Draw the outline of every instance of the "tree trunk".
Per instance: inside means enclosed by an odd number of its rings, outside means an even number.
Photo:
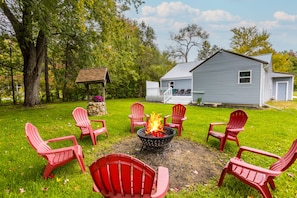
[[[48,66],[48,56],[47,52],[48,50],[47,43],[46,41],[45,50],[45,63],[44,67],[45,79],[45,84],[46,98],[46,102],[50,102],[50,94],[49,81]]]
[[[40,80],[40,76],[44,59],[45,40],[46,36],[42,30],[39,30],[37,40],[33,40],[34,36],[33,36],[36,31],[32,29],[33,25],[32,10],[32,1],[24,1],[22,9],[22,19],[21,23],[18,19],[10,9],[7,4],[5,0],[0,3],[2,9],[7,17],[11,23],[16,34],[16,37],[22,53],[24,61],[23,78],[24,76],[24,89],[25,95],[24,102],[24,106],[29,106],[31,107],[40,104],[39,94]]]
[[[24,89],[25,93],[24,106],[33,107],[31,106],[39,105],[40,103],[39,93],[40,83],[40,77],[42,69],[42,64],[44,60],[45,39],[45,35],[41,32],[40,32],[37,40],[36,47],[34,46],[32,42],[22,50],[24,59]]]

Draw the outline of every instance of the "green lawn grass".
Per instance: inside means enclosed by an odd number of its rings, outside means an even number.
[[[86,108],[87,102],[67,102],[42,105],[34,108],[25,108],[21,106],[0,106],[0,120],[1,128],[0,145],[1,149],[0,180],[0,193],[5,197],[101,197],[98,193],[92,192],[92,180],[88,168],[86,173],[82,173],[78,163],[74,161],[54,170],[55,178],[44,180],[42,176],[46,161],[37,155],[26,139],[24,128],[26,122],[30,122],[38,128],[42,138],[46,139],[73,134],[78,138],[80,134],[80,130],[74,126],[74,121],[71,114],[72,110],[78,106]],[[297,135],[296,117],[297,113],[295,106],[290,104],[290,108],[279,109],[244,109],[249,116],[244,132],[239,135],[241,145],[249,146],[272,152],[281,156],[286,152]],[[109,133],[109,137],[99,136],[97,146],[93,146],[89,137],[78,140],[83,149],[85,156],[85,165],[89,165],[102,154],[108,147],[124,138],[128,138],[137,134],[130,134],[130,124],[127,116],[130,112],[130,105],[138,100],[144,104],[146,113],[156,112],[164,115],[171,114],[171,104],[150,103],[140,99],[117,99],[106,101],[108,115],[98,117],[106,120]],[[228,121],[229,115],[233,108],[213,108],[193,106],[187,106],[186,114],[188,118],[184,123],[184,130],[181,138],[185,138],[214,149],[219,148],[219,142],[215,139],[210,137],[209,142],[205,142],[208,127],[210,122],[219,121]],[[195,186],[177,193],[169,192],[166,197],[261,197],[258,192],[231,176],[227,175],[221,188],[216,187],[218,178],[210,180],[207,184]],[[277,188],[273,193],[273,197],[297,197],[297,162],[284,173],[275,179]],[[238,148],[234,142],[228,142],[224,151],[221,155],[224,161],[236,155]],[[269,158],[246,156],[246,160],[255,164],[268,167],[272,162]],[[297,104],[295,100],[291,104]],[[95,115],[92,119],[98,119]]]

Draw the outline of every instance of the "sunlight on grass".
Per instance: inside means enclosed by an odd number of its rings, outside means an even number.
[[[80,134],[79,128],[75,127],[71,113],[74,108],[78,106],[86,108],[87,102],[71,102],[67,103],[60,103],[48,104],[33,108],[25,108],[21,106],[0,106],[1,135],[0,139],[1,153],[1,162],[0,186],[2,197],[101,197],[98,193],[92,192],[92,180],[87,167],[87,173],[81,173],[78,163],[74,161],[54,170],[55,178],[44,180],[42,176],[46,161],[38,156],[26,140],[24,129],[25,123],[30,122],[37,127],[41,136],[45,140],[51,138],[73,134],[78,138]],[[272,102],[268,104],[273,108],[257,109],[245,109],[249,117],[244,131],[239,136],[240,144],[265,150],[282,156],[287,150],[296,136],[297,129],[296,120],[296,113],[297,101],[287,102]],[[108,114],[100,117],[106,120],[109,137],[97,136],[97,146],[93,146],[90,137],[85,137],[78,142],[83,149],[87,166],[104,153],[107,148],[124,138],[128,138],[135,135],[130,133],[130,125],[128,117],[131,103],[138,101],[144,104],[146,113],[156,112],[163,116],[171,113],[172,105],[147,102],[137,99],[106,100]],[[187,106],[186,115],[188,119],[184,122],[183,138],[189,139],[203,145],[217,149],[219,144],[217,140],[210,137],[209,142],[205,141],[209,123],[219,121],[228,121],[230,112],[236,110],[231,108],[213,108],[193,106]],[[217,178],[210,180],[209,183],[190,187],[177,193],[170,192],[166,197],[261,197],[258,192],[231,176],[227,176],[221,189],[217,187]],[[297,172],[297,167],[295,163],[288,171],[276,179],[277,190],[272,192],[275,197],[295,197],[297,186],[296,180]],[[234,142],[228,142],[222,155],[222,159],[227,160],[236,155],[238,148]],[[270,165],[271,161],[263,158],[248,155],[244,157],[251,162],[266,167]],[[99,118],[94,115],[93,119]]]

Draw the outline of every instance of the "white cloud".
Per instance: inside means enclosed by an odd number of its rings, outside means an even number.
[[[228,12],[221,10],[206,10],[208,11],[203,11],[201,16],[203,17],[205,21],[214,21],[212,22],[219,21],[235,21],[240,19],[240,17],[238,16],[234,16],[232,15]]]
[[[278,11],[274,13],[274,18],[278,20],[289,21],[293,21],[297,20],[297,15],[290,15],[285,12],[279,11]]]
[[[181,15],[188,14],[194,14],[194,15],[200,12],[199,9],[196,9],[192,8],[188,5],[184,4],[181,2],[173,2],[167,3],[169,2],[164,2],[157,6],[158,7],[144,6],[142,9],[142,14],[145,16],[150,16],[152,15],[162,17],[168,17]]]

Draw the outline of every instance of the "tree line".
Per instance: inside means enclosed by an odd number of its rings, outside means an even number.
[[[209,34],[196,24],[192,24],[180,29],[178,33],[171,33],[170,38],[177,43],[163,52],[157,48],[155,30],[143,22],[139,23],[124,17],[124,12],[129,9],[137,9],[143,2],[139,0],[119,0],[109,1],[101,0],[95,1],[81,0],[77,1],[71,0],[48,0],[40,1],[36,0],[28,1],[2,0],[0,4],[0,76],[1,80],[0,87],[0,100],[13,94],[13,101],[23,98],[24,105],[31,107],[39,104],[43,101],[49,102],[56,100],[82,100],[86,98],[85,87],[75,83],[76,76],[81,68],[107,67],[111,78],[111,83],[106,85],[106,98],[118,98],[141,97],[145,96],[145,80],[157,81],[174,66],[176,61],[188,62],[189,50],[197,49],[197,60],[204,60],[220,48],[207,42]],[[269,41],[269,34],[265,31],[259,32],[256,27],[242,27],[232,29],[233,35],[230,46],[232,51],[243,54],[252,55],[267,53],[273,53],[274,71],[288,72],[295,73],[297,64],[296,53],[292,51],[286,52],[277,52],[273,50]],[[96,85],[92,85],[90,90],[92,95],[101,95],[100,90]]]

